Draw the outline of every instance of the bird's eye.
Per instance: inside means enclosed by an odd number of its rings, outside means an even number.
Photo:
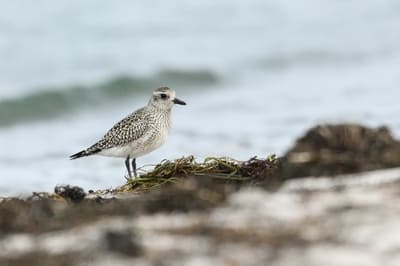
[[[167,95],[165,94],[160,94],[161,99],[166,99],[167,97]]]

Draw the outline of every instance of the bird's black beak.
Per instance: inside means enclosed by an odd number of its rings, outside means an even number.
[[[177,98],[174,98],[173,101],[174,104],[185,105],[187,104],[183,101]]]

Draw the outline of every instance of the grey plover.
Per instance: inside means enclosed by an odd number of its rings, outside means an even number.
[[[175,91],[167,87],[161,87],[154,91],[147,105],[132,113],[117,123],[97,142],[88,148],[70,156],[70,159],[74,159],[95,154],[114,157],[121,157],[125,158],[125,165],[128,171],[129,177],[132,177],[132,170],[135,177],[137,177],[136,168],[136,158],[152,152],[159,147],[165,142],[171,128],[171,111],[174,104],[186,105],[185,102],[175,97]]]

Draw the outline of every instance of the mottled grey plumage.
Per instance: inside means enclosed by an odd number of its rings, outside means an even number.
[[[87,149],[87,152],[95,151],[94,152],[125,145],[140,138],[147,129],[149,123],[156,123],[153,118],[150,112],[146,112],[146,108],[140,108],[140,109],[126,117],[113,126],[103,137],[103,138],[93,145]]]
[[[84,150],[69,157],[73,159],[94,154],[98,154],[108,156],[122,157],[126,158],[126,165],[130,176],[131,174],[129,167],[129,161],[132,157],[132,168],[136,177],[136,169],[135,158],[153,151],[164,143],[171,127],[171,112],[173,104],[180,104],[184,105],[185,103],[175,97],[175,92],[167,87],[162,87],[155,90],[147,105],[139,109],[126,117],[117,123],[97,142],[85,150]]]

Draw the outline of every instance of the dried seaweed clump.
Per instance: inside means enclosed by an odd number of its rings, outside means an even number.
[[[388,128],[384,127],[380,127],[375,129],[356,124],[343,124],[331,125],[319,125],[310,129],[305,135],[297,140],[295,145],[286,154],[283,159],[285,175],[284,173],[285,178],[289,178],[305,176],[332,176],[340,174],[351,173],[393,167],[400,166],[400,142],[394,139]]]
[[[255,183],[261,183],[266,181],[266,179],[276,179],[280,166],[280,160],[274,155],[264,159],[258,159],[254,157],[247,161],[240,161],[229,158],[223,158],[209,157],[200,163],[196,162],[193,156],[184,157],[173,161],[165,160],[155,166],[153,170],[143,174],[138,179],[129,179],[125,185],[116,190],[120,191],[130,191],[134,189],[144,189],[144,190],[169,183],[174,183],[183,178],[191,177],[200,178],[206,178],[216,180],[223,182]]]

